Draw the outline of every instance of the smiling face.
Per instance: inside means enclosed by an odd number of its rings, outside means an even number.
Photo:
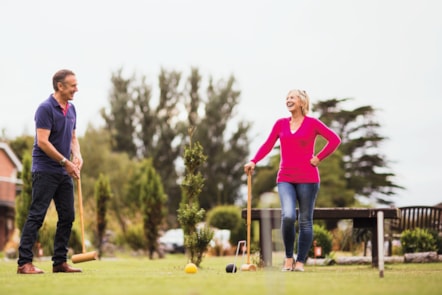
[[[289,92],[286,98],[286,103],[287,109],[291,112],[295,111],[296,109],[300,109],[301,105],[300,104],[300,100],[297,94],[297,91],[295,90]]]
[[[302,90],[294,89],[296,90],[290,90],[286,98],[286,104],[287,108],[291,113],[295,112],[299,112],[303,114],[301,115],[306,115],[309,109],[309,100],[308,96],[305,91],[300,91]]]
[[[77,80],[75,76],[76,75],[67,75],[64,80],[65,81],[59,82],[58,83],[58,92],[59,92],[62,99],[66,101],[71,100],[73,100],[74,94],[78,91],[77,84]]]

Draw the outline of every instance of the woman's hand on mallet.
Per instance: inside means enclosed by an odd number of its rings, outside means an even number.
[[[248,163],[244,165],[244,171],[246,174],[253,173],[254,170],[256,165],[254,162],[251,161],[249,162]]]

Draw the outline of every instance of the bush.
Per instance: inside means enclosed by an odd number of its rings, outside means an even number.
[[[313,227],[313,241],[312,246],[309,251],[308,253],[308,257],[314,257],[314,244],[316,240],[316,246],[318,247],[322,247],[322,254],[321,256],[317,256],[317,258],[324,258],[330,254],[332,250],[332,246],[333,236],[324,226],[316,224],[314,224]],[[295,249],[297,249],[298,239],[296,239],[295,244]],[[299,236],[299,231],[298,234]]]
[[[219,229],[227,229],[231,231],[230,242],[232,245],[236,245],[240,240],[244,240],[246,236],[246,226],[245,222],[241,217],[241,208],[231,205],[229,206],[218,206],[209,211],[207,215],[207,224],[210,226],[215,227]]]
[[[323,258],[330,254],[330,253],[332,249],[332,243],[333,237],[332,235],[325,227],[314,224],[313,227],[313,241],[316,241],[316,246],[321,247],[322,247],[322,255],[319,257]],[[308,256],[310,257],[314,257],[314,246],[313,244],[311,248],[309,251]]]
[[[52,256],[54,252],[54,248],[53,247],[56,229],[56,222],[52,221],[53,220],[49,220],[44,222],[43,226],[39,230],[37,241],[40,245],[43,251],[43,255],[48,256]],[[80,234],[74,224],[71,234],[68,245],[69,248],[73,249],[74,253],[82,253],[82,243]]]
[[[360,249],[360,243],[356,241],[355,234],[355,229],[351,225],[349,221],[341,221],[342,226],[339,225],[339,222],[337,228],[331,231],[333,238],[332,249],[347,252],[351,252],[355,255]]]
[[[438,231],[436,230],[429,230],[429,232],[433,237],[436,242],[436,246],[437,250],[436,250],[438,254],[442,254],[442,236],[440,236]]]
[[[185,235],[184,239],[186,248],[189,253],[190,251],[190,257],[194,258],[193,262],[198,266],[201,264],[204,254],[207,250],[209,244],[212,239],[214,234],[212,230],[208,227],[203,227],[196,231],[191,233],[190,235]]]
[[[138,224],[137,225],[129,227],[126,233],[125,238],[126,242],[132,250],[136,251],[140,250],[144,250],[146,245],[146,242],[142,225]]]
[[[81,253],[82,251],[82,243],[80,230],[74,225],[72,229],[72,230],[69,242],[69,248],[72,248],[75,254],[76,253]]]
[[[37,238],[36,243],[33,250],[37,256],[41,254],[45,256],[52,256],[54,252],[54,241],[56,229],[58,218],[55,206],[52,202],[49,207],[43,223],[39,230]],[[72,229],[70,238],[68,243],[68,247],[72,249],[76,253],[82,253],[82,246],[80,230],[80,226],[75,221],[72,227]],[[39,254],[38,252],[38,246],[44,252]]]
[[[38,233],[38,237],[37,240],[41,247],[45,256],[52,256],[54,252],[54,248],[53,247],[56,228],[56,226],[53,221],[48,221],[50,222],[44,222]]]
[[[403,253],[411,253],[422,252],[437,251],[437,242],[433,235],[426,229],[416,228],[412,230],[407,230],[403,231],[400,239]]]
[[[434,238],[436,242],[437,252],[437,254],[442,254],[442,237],[437,230],[431,230],[430,233]]]

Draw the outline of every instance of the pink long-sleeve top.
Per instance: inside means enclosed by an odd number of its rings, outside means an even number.
[[[340,137],[332,130],[319,120],[311,117],[305,116],[303,121],[298,129],[293,133],[290,129],[290,117],[278,119],[274,125],[267,139],[259,149],[251,161],[256,164],[266,156],[273,148],[277,140],[280,139],[280,165],[277,177],[277,182],[304,183],[316,183],[320,181],[319,170],[309,162],[314,155],[314,151],[316,138],[319,135],[326,139],[327,143],[321,151],[316,155],[321,161],[335,151],[338,147],[341,141]]]

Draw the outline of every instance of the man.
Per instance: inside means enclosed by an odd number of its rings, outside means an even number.
[[[83,161],[81,156],[79,143],[76,134],[76,111],[74,105],[69,102],[74,99],[74,95],[78,90],[76,76],[71,70],[60,70],[53,75],[53,87],[55,92],[39,105],[35,114],[35,123],[36,131],[32,155],[32,200],[28,216],[23,228],[20,241],[17,274],[40,274],[44,272],[33,265],[33,247],[37,239],[38,231],[42,225],[48,208],[53,199],[58,215],[58,221],[54,241],[53,272],[81,272],[80,269],[73,268],[67,264],[68,243],[70,236],[75,215],[74,208],[74,188],[72,178],[79,178]]]

